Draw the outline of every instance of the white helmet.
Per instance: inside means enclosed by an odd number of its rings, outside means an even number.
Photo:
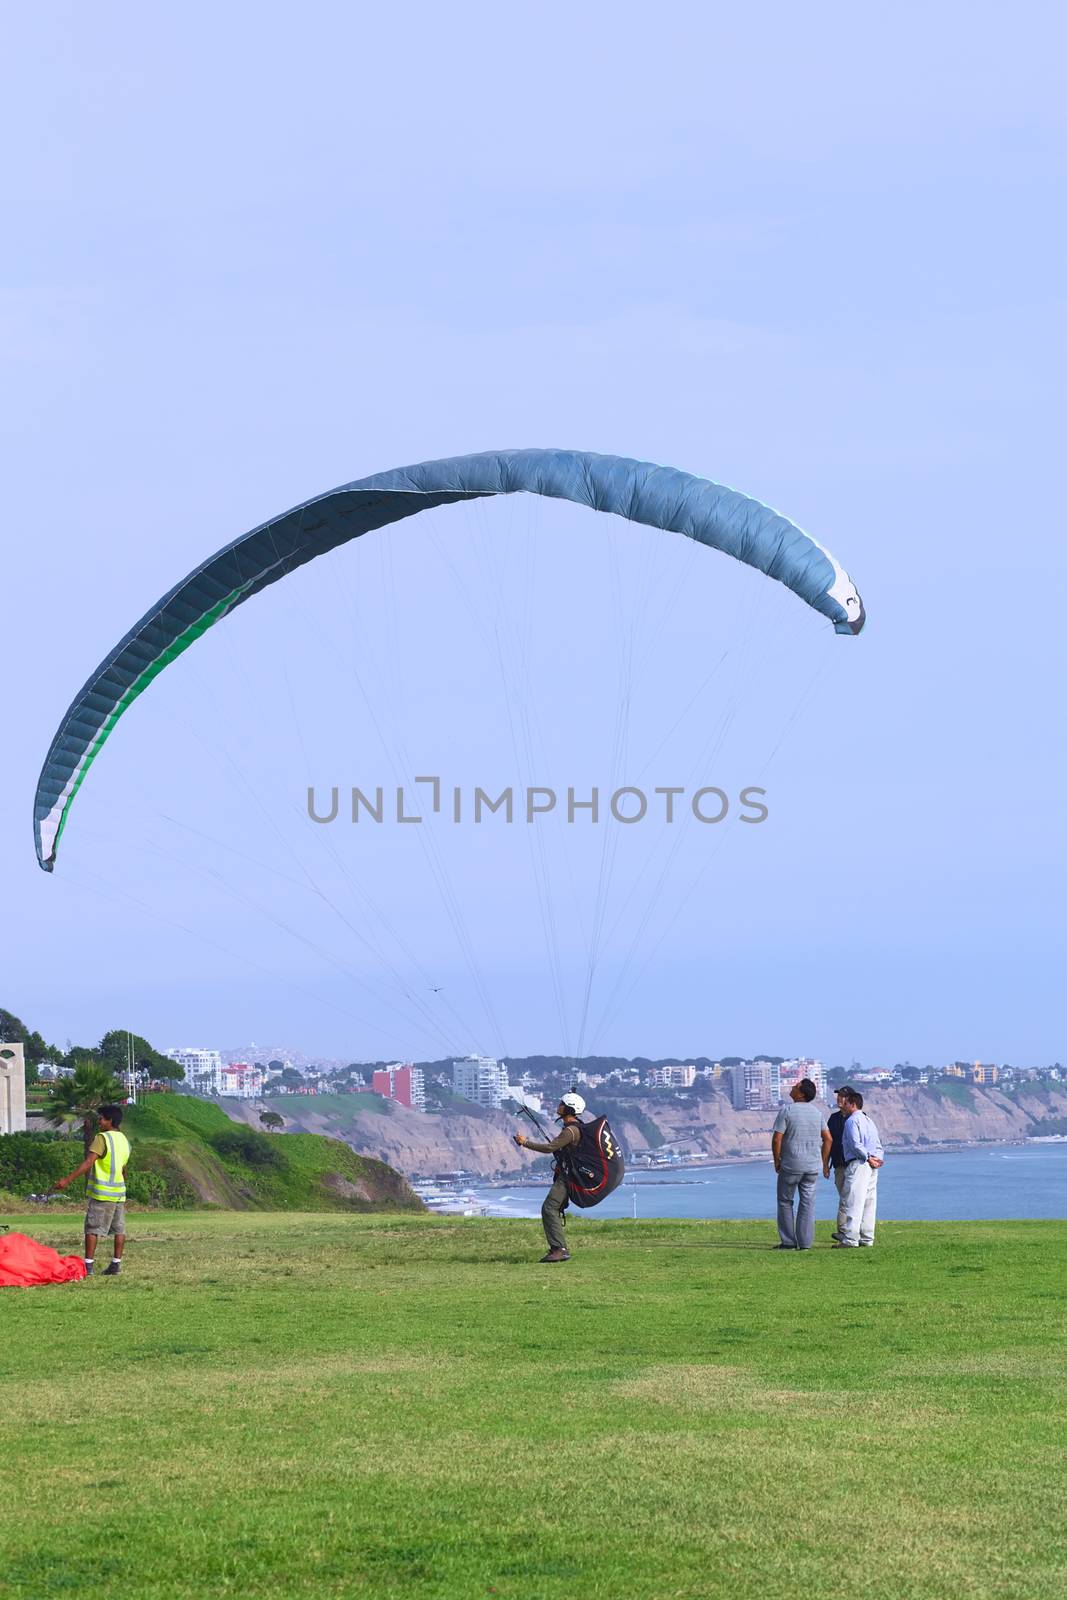
[[[581,1096],[575,1093],[569,1093],[562,1096],[560,1103],[577,1116],[586,1110],[586,1102]]]

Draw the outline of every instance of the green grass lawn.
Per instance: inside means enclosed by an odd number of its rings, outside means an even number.
[[[789,1596],[1045,1599],[1063,1591],[1063,1291],[1067,1273],[1067,1224],[885,1224],[874,1251],[817,1251],[773,1254],[766,1224],[572,1222],[572,1262],[543,1268],[535,1223],[386,1216],[145,1213],[132,1217],[127,1277],[32,1291],[0,1290],[2,1409],[0,1465],[0,1595],[180,1600],[188,1596],[366,1596],[775,1600]],[[4,1220],[64,1249],[78,1249],[76,1217]]]

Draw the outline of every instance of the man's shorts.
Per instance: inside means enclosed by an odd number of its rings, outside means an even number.
[[[90,1199],[88,1203],[84,1231],[95,1236],[125,1235],[125,1207],[123,1201],[115,1202],[102,1200]]]

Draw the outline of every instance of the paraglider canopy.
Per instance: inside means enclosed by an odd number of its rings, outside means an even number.
[[[730,556],[781,582],[843,634],[858,635],[865,622],[864,606],[851,579],[830,552],[780,514],[739,492],[682,471],[621,457],[558,449],[530,449],[470,455],[416,464],[349,483],[298,506],[224,547],[165,594],[107,655],[72,702],[53,739],[39,779],[34,808],[35,841],[39,865],[51,872],[73,798],[119,717],[158,674],[218,620],[301,565],[353,539],[427,509],[485,497],[523,492],[569,501],[656,528],[676,532]]]
[[[0,1287],[34,1287],[80,1280],[87,1274],[83,1258],[74,1255],[62,1256],[52,1248],[41,1244],[26,1235],[16,1232],[0,1238]]]

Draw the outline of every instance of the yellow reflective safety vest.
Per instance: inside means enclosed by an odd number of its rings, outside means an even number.
[[[89,1175],[87,1194],[89,1198],[109,1202],[125,1201],[126,1189],[123,1172],[130,1155],[131,1147],[127,1138],[117,1129],[96,1135],[105,1142],[105,1152],[96,1159]]]

